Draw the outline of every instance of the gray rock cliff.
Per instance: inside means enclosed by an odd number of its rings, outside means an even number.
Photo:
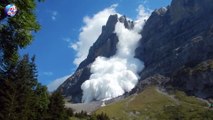
[[[155,74],[160,74],[164,76],[173,78],[174,73],[178,71],[182,68],[189,67],[194,67],[199,64],[209,59],[213,59],[213,1],[209,0],[173,0],[170,7],[169,5],[167,8],[156,10],[154,11],[148,20],[142,32],[142,38],[139,46],[136,50],[136,57],[145,62],[145,69],[140,73],[141,81],[146,78],[151,76]],[[208,83],[211,87],[213,84],[210,79],[213,73],[210,69],[206,74],[196,74],[196,80],[188,79],[189,77],[184,76],[185,79],[178,79],[172,80],[170,83],[178,88],[182,88],[182,90],[189,91],[193,94],[198,95],[197,90],[195,90],[198,85],[204,87]],[[212,95],[205,93],[209,90],[205,90],[202,94],[207,94],[204,96],[199,97],[208,97]],[[182,86],[175,84],[179,82],[179,81],[183,80]],[[184,86],[191,86],[190,90],[188,90],[188,87],[182,87]],[[202,91],[200,87],[198,92]],[[179,74],[180,78],[181,78],[182,74]]]

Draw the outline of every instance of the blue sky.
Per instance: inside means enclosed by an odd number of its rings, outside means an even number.
[[[27,53],[31,55],[36,55],[36,62],[38,70],[39,80],[42,84],[47,85],[53,81],[57,79],[63,78],[65,76],[69,75],[75,71],[76,66],[73,62],[77,53],[69,46],[73,43],[75,43],[78,41],[79,35],[81,29],[84,24],[83,19],[87,16],[91,17],[98,12],[104,9],[109,7],[114,4],[118,4],[116,11],[121,14],[124,14],[130,18],[135,19],[137,15],[136,9],[137,9],[139,5],[143,4],[145,8],[148,8],[152,10],[165,6],[170,4],[171,0],[47,0],[43,3],[39,3],[36,12],[38,21],[41,25],[41,30],[37,33],[35,33],[34,42],[33,40],[32,44],[25,49],[21,51],[22,54]]]

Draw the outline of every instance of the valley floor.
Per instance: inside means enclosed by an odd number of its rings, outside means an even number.
[[[96,102],[86,103],[82,103],[74,104],[66,102],[65,105],[65,107],[70,108],[72,108],[73,109],[75,113],[81,113],[79,112],[84,111],[88,113],[89,114],[95,111],[99,108],[101,107],[102,103],[101,101],[94,101]]]

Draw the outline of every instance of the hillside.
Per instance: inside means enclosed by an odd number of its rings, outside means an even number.
[[[134,94],[121,101],[110,104],[97,110],[96,113],[100,113],[103,112],[107,114],[111,119],[118,120],[172,120],[209,120],[213,119],[213,111],[209,109],[207,102],[199,99],[195,97],[185,95],[185,93],[183,92],[174,90],[169,93],[167,93],[160,89],[156,86],[149,86],[142,92],[138,94]]]

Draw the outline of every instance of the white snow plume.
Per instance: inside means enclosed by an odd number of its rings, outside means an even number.
[[[115,10],[118,5],[116,4],[114,4],[110,6],[110,7],[103,10],[97,13],[91,17],[87,16],[83,18],[85,19],[83,21],[85,25],[81,28],[81,31],[79,35],[78,41],[76,43],[72,43],[71,46],[71,48],[75,48],[74,49],[77,53],[76,57],[74,61],[74,64],[78,66],[83,60],[87,57],[89,49],[97,39],[101,33],[102,27],[102,26],[106,24],[107,21],[109,16],[117,13],[116,10]]]
[[[115,33],[117,34],[119,41],[117,45],[117,51],[115,55],[110,58],[100,57],[96,58],[95,62],[92,64],[91,69],[91,73],[90,79],[86,81],[82,84],[81,88],[83,92],[82,102],[90,102],[94,100],[100,100],[102,101],[117,97],[124,94],[126,92],[128,92],[134,88],[138,81],[139,76],[136,74],[139,72],[144,68],[144,66],[142,62],[135,58],[134,59],[135,52],[134,52],[141,37],[139,33],[141,30],[144,23],[144,19],[146,19],[150,16],[144,11],[144,15],[142,15],[142,13],[140,9],[140,15],[144,16],[142,17],[137,17],[140,19],[136,20],[135,26],[132,31],[125,28],[123,23],[117,22],[116,26],[115,27]]]

